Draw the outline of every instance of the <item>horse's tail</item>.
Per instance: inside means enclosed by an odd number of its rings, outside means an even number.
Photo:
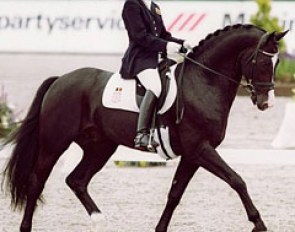
[[[3,182],[1,182],[5,184],[6,189],[11,195],[11,203],[14,208],[22,209],[26,201],[28,192],[28,188],[30,184],[30,179],[36,162],[38,157],[39,143],[38,139],[39,135],[39,117],[43,100],[45,95],[49,88],[58,77],[50,77],[44,81],[37,91],[37,92],[28,112],[27,115],[21,123],[21,126],[16,129],[9,137],[4,144],[6,145],[10,143],[16,144],[13,149],[12,155],[6,166],[4,170],[4,175]]]

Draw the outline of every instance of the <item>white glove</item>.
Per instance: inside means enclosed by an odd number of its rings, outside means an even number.
[[[193,48],[193,47],[186,39],[183,43],[183,47],[187,48],[188,50],[192,50]]]
[[[172,60],[176,62],[178,65],[178,63],[182,63],[184,60],[184,58],[181,54],[177,53],[172,53],[174,54],[167,54],[167,58]]]
[[[180,48],[181,50],[181,45],[177,43],[173,42],[168,42],[166,48],[167,50],[167,54],[172,54],[179,53]]]

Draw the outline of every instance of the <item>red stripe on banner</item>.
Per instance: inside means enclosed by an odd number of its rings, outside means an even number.
[[[191,31],[195,29],[198,24],[203,20],[206,15],[207,14],[202,14],[193,25],[189,30]]]
[[[183,13],[182,13],[180,14],[179,14],[177,18],[170,24],[167,30],[170,31],[173,29],[173,28],[177,23],[183,16]]]
[[[194,13],[190,15],[179,28],[178,31],[181,31],[188,23],[189,21],[190,23],[191,19],[196,15]]]

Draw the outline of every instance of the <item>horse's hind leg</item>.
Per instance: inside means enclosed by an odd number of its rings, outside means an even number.
[[[101,170],[111,156],[115,152],[117,145],[107,140],[103,141],[90,143],[81,146],[84,151],[82,159],[78,165],[66,179],[66,182],[81,202],[85,208],[88,213],[91,217],[93,225],[92,226],[92,230],[98,231],[98,227],[103,225],[99,225],[100,221],[103,221],[104,219],[103,215],[90,196],[88,192],[87,187],[91,179],[97,172]]]
[[[32,228],[32,220],[35,209],[37,205],[37,200],[39,199],[42,192],[44,188],[45,183],[47,180],[55,164],[63,152],[67,149],[68,145],[64,144],[65,145],[58,149],[53,146],[49,146],[45,148],[44,146],[40,146],[38,159],[36,163],[35,167],[30,179],[29,186],[27,192],[26,206],[24,216],[21,224],[20,231],[23,232],[31,232]]]
[[[203,146],[203,151],[199,160],[201,166],[220,178],[230,185],[239,195],[246,210],[248,217],[249,221],[253,222],[255,226],[252,232],[257,232],[268,231],[262,220],[260,215],[258,211],[254,205],[248,193],[246,185],[242,178],[233,170],[231,169],[219,155],[214,148],[207,144]]]

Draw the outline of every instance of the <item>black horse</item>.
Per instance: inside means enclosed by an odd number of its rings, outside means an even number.
[[[231,169],[219,155],[215,149],[224,139],[228,115],[242,78],[245,77],[252,92],[252,100],[261,111],[269,107],[269,100],[268,93],[274,89],[273,79],[276,64],[271,60],[278,52],[278,41],[287,33],[268,33],[257,27],[250,25],[235,25],[219,30],[207,36],[187,57],[183,71],[179,66],[176,72],[176,78],[181,79],[184,113],[181,121],[176,124],[176,114],[177,108],[175,103],[169,111],[160,116],[163,123],[170,128],[171,144],[175,153],[181,156],[164,211],[155,230],[159,232],[167,231],[173,212],[178,204],[190,180],[198,169],[202,167],[228,183],[239,195],[248,215],[249,220],[254,223],[254,231],[266,231],[267,229],[249,195],[245,183],[239,175]],[[88,193],[87,187],[92,177],[101,170],[120,144],[132,148],[138,114],[130,112],[109,109],[102,106],[101,98],[104,89],[112,73],[94,68],[83,68],[59,77],[52,77],[45,80],[38,90],[26,117],[16,132],[6,143],[16,143],[13,152],[4,172],[6,185],[11,194],[13,206],[21,208],[25,205],[25,212],[20,228],[20,232],[30,232],[32,227],[32,220],[33,214],[44,187],[45,183],[57,161],[72,142],[76,143],[84,150],[83,158],[70,175],[66,178],[66,182],[79,199],[93,220],[98,220],[102,214]]]

